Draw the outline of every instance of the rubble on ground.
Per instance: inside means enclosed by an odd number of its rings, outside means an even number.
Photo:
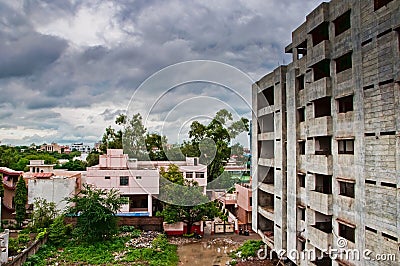
[[[126,248],[127,247],[140,248],[152,248],[152,241],[161,233],[153,231],[149,231],[147,232],[142,232],[142,233],[139,237],[130,239],[129,241],[125,243]]]

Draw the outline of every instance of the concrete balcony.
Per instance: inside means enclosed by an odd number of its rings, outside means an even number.
[[[309,84],[309,88],[307,90],[307,100],[309,101],[313,101],[320,98],[333,96],[332,95],[332,85],[331,78],[329,77],[325,77]]]
[[[307,136],[307,130],[306,123],[304,122],[300,122],[298,127],[299,131],[299,135],[300,139],[301,139],[305,140]]]
[[[297,161],[298,169],[298,170],[305,173],[307,170],[307,156],[305,155],[300,155],[298,158],[298,163]]]
[[[265,192],[272,194],[274,194],[275,191],[274,184],[268,184],[260,182],[259,183],[259,189]]]
[[[304,90],[299,90],[296,98],[297,104],[297,106],[305,106],[306,104],[306,89],[302,89]]]
[[[317,173],[327,175],[332,175],[332,168],[333,162],[332,155],[320,155],[308,154],[307,157],[307,170],[313,173]]]
[[[258,164],[262,166],[273,167],[274,167],[274,158],[269,159],[265,158],[259,158]]]
[[[332,247],[332,241],[333,237],[332,233],[327,233],[318,229],[313,226],[310,225],[307,227],[308,231],[308,238],[311,244],[321,250],[328,250],[331,245]]]
[[[274,232],[272,231],[266,231],[258,230],[257,232],[260,236],[262,238],[263,242],[267,244],[267,246],[271,248],[272,249],[274,249]]]
[[[274,221],[274,209],[273,209],[271,205],[271,207],[265,206],[266,207],[258,206],[258,213],[265,217],[266,218],[272,221]]]
[[[307,125],[307,136],[309,137],[322,136],[327,136],[332,135],[333,131],[332,118],[331,116],[326,116],[322,117],[314,118],[308,120]]]
[[[336,58],[345,53],[348,51],[352,50],[352,36],[351,31],[350,29],[346,31],[337,36],[335,36],[334,40],[335,44],[333,48],[332,46],[332,57],[335,58]]]
[[[330,41],[328,40],[324,40],[315,46],[311,48],[309,55],[307,55],[307,66],[308,68],[325,59],[330,59],[331,57],[331,48]]]
[[[258,134],[258,140],[274,140],[275,136],[275,133],[273,132],[266,132],[264,133]]]
[[[307,15],[306,19],[307,23],[307,33],[309,33],[315,28],[319,25],[324,22],[329,21],[329,3],[322,3],[308,15]]]
[[[326,215],[332,215],[332,209],[333,201],[332,194],[326,194],[315,191],[309,191],[308,194],[308,201],[310,208]]]
[[[268,105],[270,106],[263,107],[259,109],[257,113],[258,115],[258,117],[272,113],[276,112],[275,111],[275,106],[273,105]]]

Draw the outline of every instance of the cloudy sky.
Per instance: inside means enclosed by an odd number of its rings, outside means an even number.
[[[293,0],[193,1],[121,0],[117,1],[95,0],[91,1],[69,0],[58,1],[48,0],[0,0],[0,141],[4,144],[21,144],[57,142],[67,144],[75,142],[94,143],[100,139],[106,126],[113,125],[116,115],[123,112],[142,113],[149,131],[160,132],[167,135],[171,142],[180,141],[191,121],[198,119],[204,121],[220,108],[227,108],[237,117],[249,114],[251,80],[257,80],[280,64],[290,62],[290,56],[284,54],[284,47],[290,43],[291,32],[305,20],[305,16],[322,1],[318,0]],[[207,60],[218,61],[209,63],[205,61],[182,63],[193,60]]]

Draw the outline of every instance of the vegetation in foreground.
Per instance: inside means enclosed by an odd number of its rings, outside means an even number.
[[[152,241],[151,247],[145,248],[133,248],[125,244],[133,237],[137,237],[137,233],[133,232],[133,234],[124,234],[121,236],[116,236],[111,239],[89,243],[85,242],[78,242],[74,239],[64,241],[58,245],[50,240],[48,245],[43,245],[37,253],[29,258],[24,265],[27,266],[33,265],[37,266],[52,265],[56,263],[59,265],[141,265],[168,266],[177,265],[179,259],[177,253],[177,247],[169,243],[165,235],[160,235]]]
[[[236,265],[238,259],[246,259],[253,258],[257,257],[257,253],[259,249],[263,247],[264,243],[260,240],[246,240],[240,247],[230,254],[230,255],[233,259],[230,264],[231,265]]]

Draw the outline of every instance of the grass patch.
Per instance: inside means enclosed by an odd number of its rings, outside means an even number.
[[[27,266],[35,265],[42,266],[55,264],[56,262],[60,265],[144,265],[154,265],[168,266],[177,265],[179,260],[176,246],[168,243],[168,241],[164,235],[161,235],[152,241],[152,248],[144,248],[136,249],[132,247],[126,247],[125,244],[131,237],[115,237],[111,239],[92,243],[80,243],[70,240],[65,242],[58,248],[53,245],[43,245],[37,253],[29,258],[24,265]]]

